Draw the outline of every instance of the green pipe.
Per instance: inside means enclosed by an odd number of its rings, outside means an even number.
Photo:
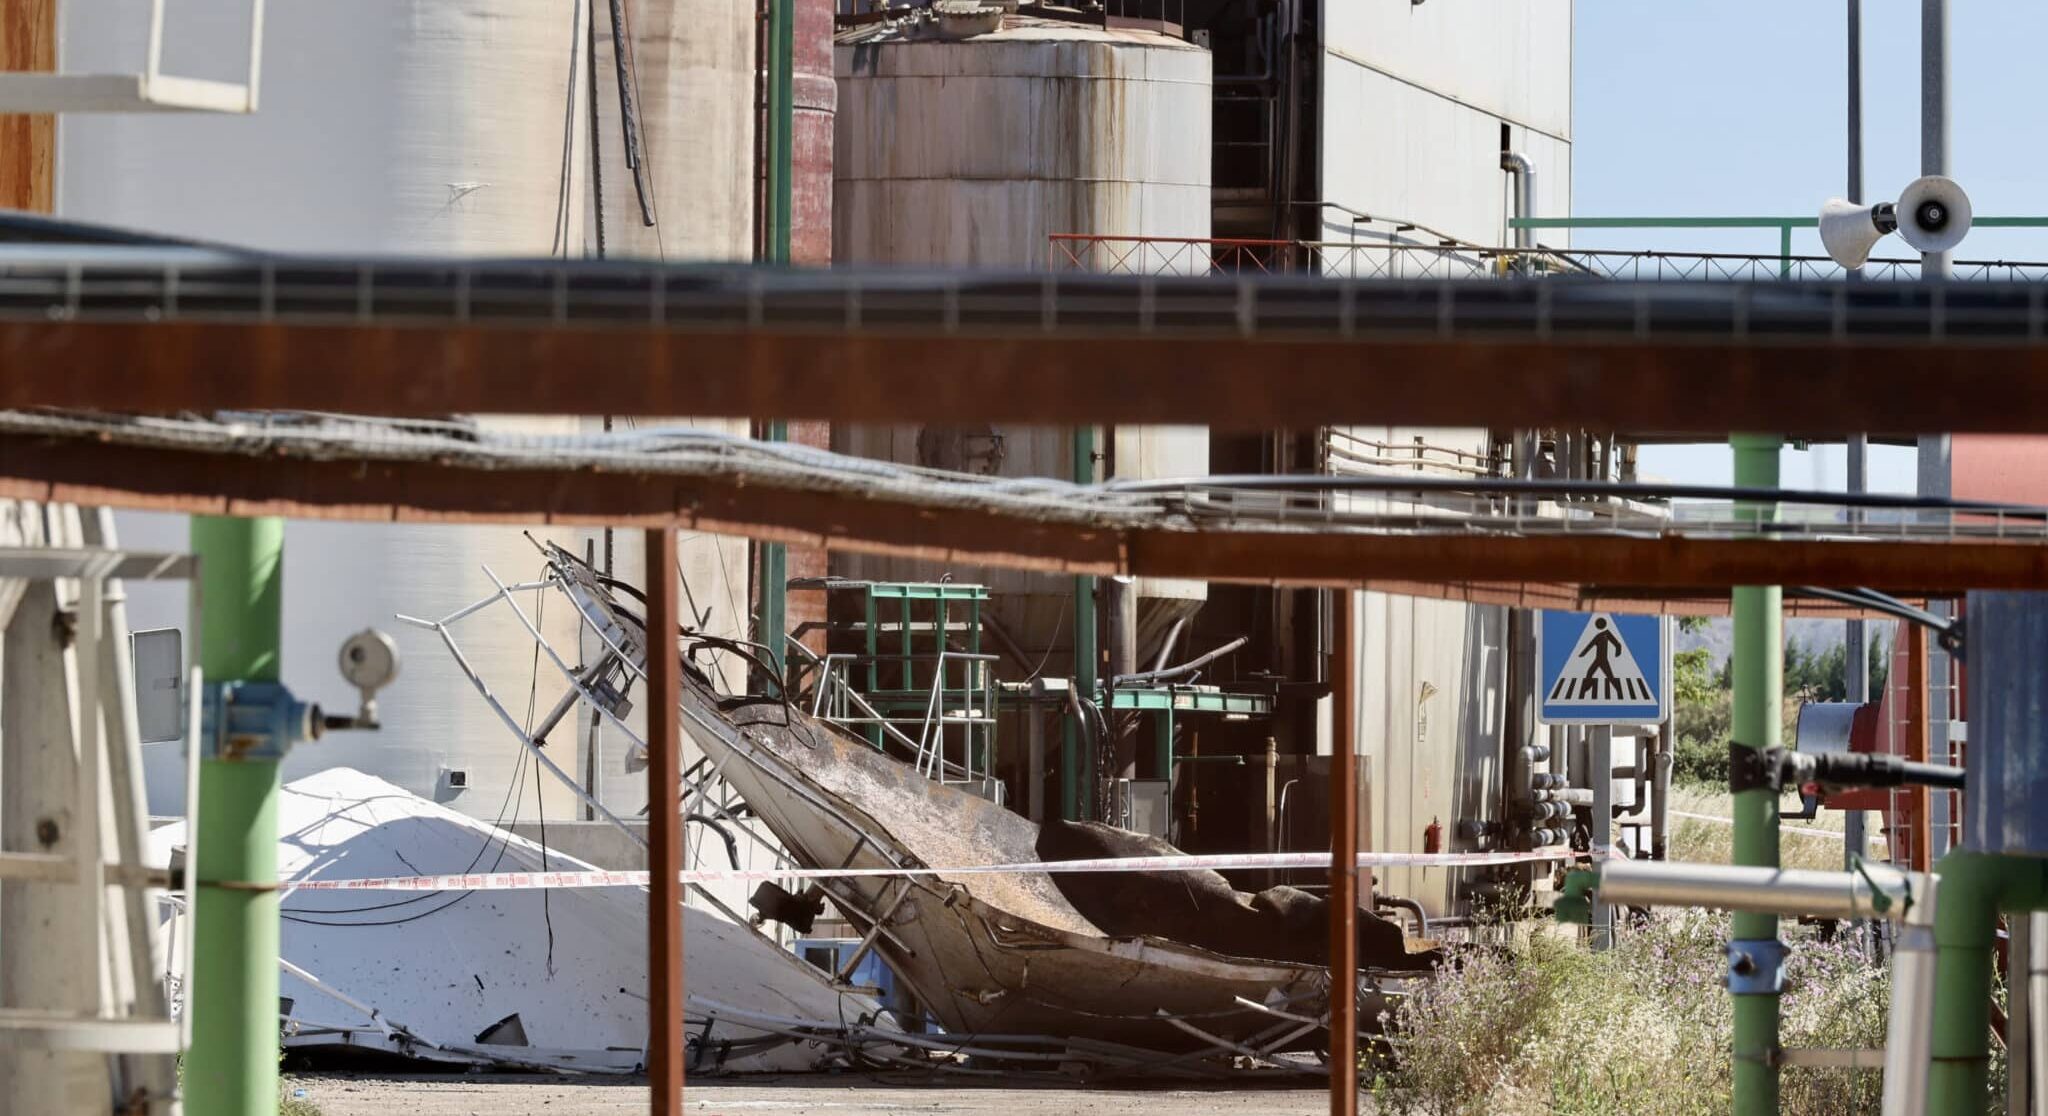
[[[774,678],[771,694],[780,695],[788,673],[786,667],[787,645],[787,548],[781,543],[763,543],[760,548],[760,598],[758,639],[765,647]],[[768,423],[764,432],[768,442],[787,442],[787,422],[777,420]]]
[[[1948,853],[1937,866],[1940,886],[1935,925],[1936,979],[1928,1084],[1928,1116],[1976,1115],[1985,1111],[1989,1096],[1990,1007],[1995,963],[1996,925],[2000,912],[2019,913],[2048,908],[2048,862],[2033,858],[1997,856],[1958,849]]]
[[[793,87],[795,0],[771,0],[770,70],[771,74],[769,121],[771,136],[769,145],[770,229],[768,244],[770,262],[785,266],[790,263],[793,221],[793,138],[794,94]]]
[[[766,261],[779,266],[790,265],[792,254],[793,212],[793,88],[795,0],[772,0],[769,44],[770,100],[767,124],[770,133],[768,179],[769,204]],[[759,641],[765,645],[776,682],[773,692],[780,693],[786,672],[787,594],[787,551],[782,543],[765,543],[760,548],[760,578]],[[767,424],[766,441],[787,442],[787,423],[778,419]]]
[[[1099,700],[1097,669],[1096,577],[1078,575],[1074,580],[1074,685],[1079,696],[1088,700]],[[1081,743],[1087,734],[1071,715],[1067,716],[1062,743],[1062,816],[1069,820],[1084,820],[1092,813],[1095,749],[1083,749]],[[1096,428],[1082,425],[1073,430],[1071,476],[1076,484],[1092,484],[1095,480]],[[1089,792],[1084,800],[1083,787]]]
[[[1740,587],[1733,589],[1733,696],[1732,737],[1736,745],[1761,750],[1779,745],[1781,733],[1782,671],[1781,591],[1779,587]],[[1737,993],[1733,1006],[1733,1111],[1751,1115],[1778,1111],[1779,1079],[1775,1055],[1779,1045],[1780,997],[1776,990]],[[1779,866],[1778,797],[1765,788],[1752,788],[1733,795],[1733,863],[1739,866]],[[1737,435],[1731,438],[1736,486],[1777,488],[1782,437],[1774,435]],[[1732,937],[1737,941],[1777,941],[1777,915],[1740,911],[1732,916]],[[1746,504],[1760,523],[1776,518],[1775,504]]]
[[[269,885],[276,881],[278,763],[274,760],[202,760],[194,909],[194,952],[190,1008],[193,1013],[193,1044],[185,1059],[184,1082],[187,1112],[244,1116],[276,1113],[278,1106],[278,1007],[279,905],[276,891],[214,885],[239,883]],[[207,681],[277,681],[280,669],[283,520],[194,517],[190,545],[201,561],[191,623],[199,632],[199,660]]]

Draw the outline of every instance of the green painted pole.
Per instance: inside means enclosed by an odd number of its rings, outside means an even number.
[[[1069,714],[1062,741],[1062,816],[1069,820],[1085,820],[1093,814],[1095,757],[1093,748],[1084,749],[1085,729]],[[1090,701],[1099,700],[1097,666],[1096,577],[1078,575],[1074,580],[1074,686],[1079,696]],[[1078,484],[1091,484],[1095,481],[1096,430],[1093,426],[1075,427],[1072,442],[1072,480]]]
[[[1736,746],[1761,750],[1779,745],[1781,735],[1782,671],[1781,591],[1780,587],[1738,587],[1733,590],[1733,740]],[[1780,997],[1776,990],[1739,993],[1733,997],[1733,1110],[1745,1114],[1769,1114],[1779,1111],[1779,1078],[1775,1055],[1779,1045]],[[1765,788],[1752,788],[1733,795],[1733,863],[1739,866],[1779,866],[1779,798]],[[1730,439],[1734,455],[1734,483],[1740,487],[1777,488],[1782,437],[1774,435],[1736,435]],[[1777,941],[1778,921],[1775,915],[1739,911],[1732,916],[1732,938],[1736,941]],[[1759,523],[1777,518],[1776,504],[1748,504]]]
[[[793,71],[795,0],[772,0],[769,43],[770,97],[768,117],[769,141],[767,262],[784,267],[791,262],[793,222]],[[778,693],[786,676],[787,592],[787,548],[781,543],[766,543],[760,547],[760,606],[759,641],[766,645]],[[765,439],[772,442],[787,441],[787,422],[777,419],[766,424]]]
[[[186,1111],[224,1116],[274,1116],[278,1108],[279,904],[275,884],[279,777],[277,761],[201,759],[198,860],[194,868],[194,952],[190,1007],[193,1014],[193,1044],[185,1060]],[[199,660],[207,681],[277,681],[280,672],[283,523],[280,519],[193,518],[190,544],[201,561],[191,622],[199,633]]]

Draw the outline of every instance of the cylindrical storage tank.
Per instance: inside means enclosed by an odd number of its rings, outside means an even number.
[[[997,30],[960,39],[925,38],[917,30],[880,32],[837,48],[839,89],[833,221],[835,261],[854,263],[926,264],[1043,269],[1053,233],[1206,238],[1210,230],[1210,61],[1209,52],[1167,35],[1008,15]],[[835,449],[863,456],[1004,475],[1072,477],[1072,433],[1047,427],[846,427],[834,430]],[[1071,579],[986,570],[952,570],[956,580],[985,580],[996,593],[992,614],[1030,652],[1071,645]],[[1108,470],[1126,478],[1208,473],[1207,434],[1201,427],[1126,428],[1097,443]],[[1200,582],[1141,581],[1139,657],[1146,657],[1175,617],[1193,611],[1205,594]],[[850,556],[836,564],[844,575],[897,581],[937,576],[930,565]],[[1045,669],[1063,672],[1066,650],[1055,650]]]
[[[637,0],[632,6],[642,146],[659,225],[645,228],[624,159],[607,5],[575,0],[480,6],[420,0],[363,0],[354,4],[272,4],[267,12],[260,111],[250,116],[67,116],[60,125],[59,208],[61,216],[280,251],[580,258],[594,251],[591,179],[602,169],[608,224],[620,252],[683,258],[743,258],[751,242],[752,0]],[[543,559],[518,528],[291,522],[286,536],[283,677],[301,696],[351,710],[356,699],[334,668],[341,639],[369,624],[393,633],[404,657],[399,680],[379,697],[382,732],[337,734],[297,750],[284,767],[287,780],[337,764],[358,768],[483,818],[534,816],[536,793],[549,820],[580,816],[573,795],[545,774],[510,802],[511,779],[535,767],[432,634],[394,620],[397,612],[436,618],[492,591],[482,565],[509,583],[534,578]],[[515,719],[541,718],[565,687],[521,626],[502,608],[456,627],[465,653]],[[166,70],[205,76],[234,75],[247,60],[247,5],[171,6],[166,22]],[[89,5],[63,6],[63,71],[132,71],[143,52],[147,21],[109,18]],[[745,542],[686,536],[683,559],[698,598],[716,602],[713,630],[734,632],[744,615]],[[600,767],[607,803],[623,816],[641,809],[645,781],[620,770],[624,746],[612,733]],[[134,587],[133,625],[188,627],[183,591]],[[185,550],[183,517],[123,516],[125,546]],[[174,744],[149,748],[152,810],[174,810],[182,797]],[[575,433],[598,423],[584,416],[484,419],[488,427]],[[541,625],[564,656],[576,656],[576,625],[557,599]],[[549,756],[570,773],[583,772],[583,731],[553,735]],[[622,574],[634,576],[640,532],[618,532]],[[594,532],[533,532],[582,553]],[[519,601],[532,617],[539,606],[529,592]]]

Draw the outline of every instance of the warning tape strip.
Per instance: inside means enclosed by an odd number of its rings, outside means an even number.
[[[706,883],[882,877],[921,877],[1042,873],[1053,874],[1206,869],[1329,868],[1331,857],[1325,852],[1162,856],[1092,859],[937,868],[749,869],[692,869],[678,873],[683,883]],[[578,872],[505,872],[300,881],[284,885],[290,891],[416,891],[564,889],[647,886],[651,875],[646,871],[586,871]],[[1571,860],[1582,854],[1559,850],[1433,854],[1395,853],[1361,853],[1358,858],[1359,867],[1476,867]]]

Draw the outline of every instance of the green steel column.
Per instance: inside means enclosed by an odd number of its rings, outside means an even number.
[[[1074,686],[1080,698],[1097,701],[1097,666],[1096,577],[1078,575],[1074,580]],[[1092,814],[1095,750],[1082,748],[1081,743],[1087,734],[1071,715],[1067,718],[1062,745],[1062,816],[1068,820],[1083,820]],[[1072,478],[1076,484],[1092,484],[1095,478],[1096,428],[1082,425],[1073,431]],[[1083,798],[1083,787],[1090,792]]]
[[[1782,668],[1781,591],[1780,587],[1740,587],[1733,589],[1733,739],[1736,745],[1760,750],[1778,745],[1781,737]],[[1733,1108],[1743,1114],[1766,1114],[1778,1111],[1779,1077],[1773,1056],[1779,1044],[1780,996],[1774,991],[1735,995],[1733,1007]],[[1779,798],[1766,789],[1754,788],[1734,795],[1733,861],[1737,866],[1779,866]],[[1779,481],[1779,456],[1783,438],[1775,435],[1737,435],[1730,439],[1734,454],[1734,482],[1737,487],[1776,488]],[[1732,915],[1732,937],[1736,940],[1777,940],[1777,915],[1742,912]],[[1748,504],[1760,521],[1776,518],[1776,504]]]
[[[278,765],[274,760],[202,760],[200,767],[199,843],[195,875],[195,948],[189,1008],[193,1013],[193,1044],[185,1060],[186,1112],[235,1116],[275,1115],[278,1108],[278,1008],[279,905],[276,891],[231,886],[235,884],[271,885],[276,881]],[[192,622],[199,632],[199,660],[207,681],[274,681],[279,679],[283,526],[281,519],[193,518],[191,546],[200,559]]]
[[[793,216],[793,67],[795,0],[772,0],[769,67],[771,75],[767,126],[770,130],[768,180],[768,214],[767,261],[785,267],[791,260]],[[760,548],[760,579],[759,640],[768,647],[768,656],[776,678],[776,694],[786,677],[787,589],[787,548],[781,543],[765,543]],[[771,442],[787,441],[787,422],[777,419],[768,423],[764,437]]]

